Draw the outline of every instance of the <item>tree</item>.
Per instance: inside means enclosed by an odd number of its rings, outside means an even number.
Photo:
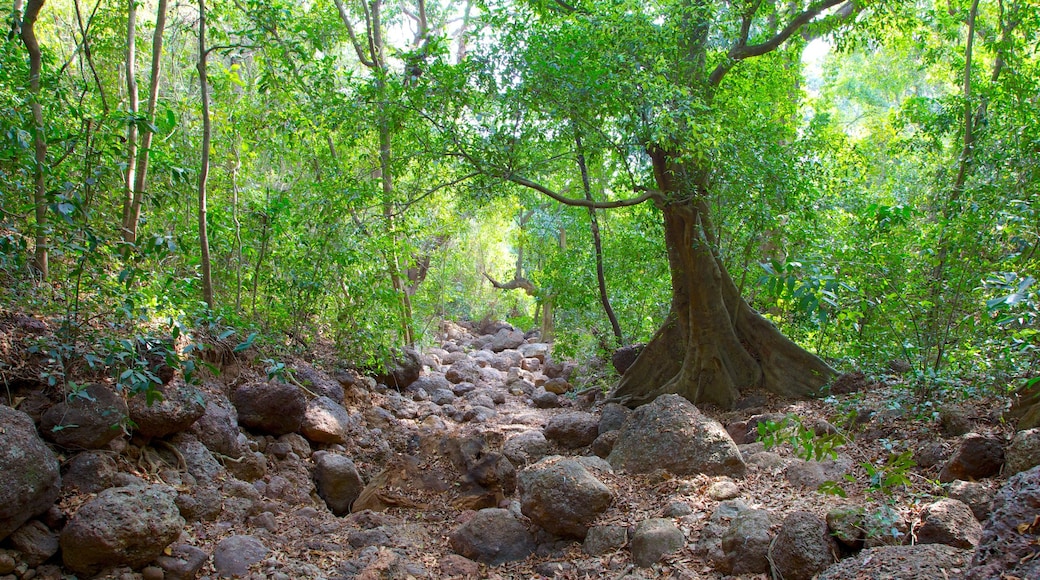
[[[207,227],[207,183],[210,166],[210,153],[212,130],[209,103],[209,89],[207,71],[207,60],[210,49],[206,46],[206,13],[205,0],[199,0],[198,62],[197,67],[199,78],[203,125],[201,146],[202,150],[198,182],[198,221],[203,298],[210,310],[214,307],[214,296],[211,269],[209,239]]]
[[[20,37],[28,52],[30,61],[29,78],[30,101],[34,126],[33,135],[34,150],[35,154],[33,171],[35,220],[35,250],[34,267],[41,279],[47,279],[49,272],[47,221],[48,206],[45,168],[47,153],[46,129],[44,124],[42,104],[40,100],[42,63],[42,54],[35,30],[36,21],[46,0],[28,0],[20,25]]]
[[[538,14],[499,16],[514,36],[503,43],[525,48],[505,56],[505,68],[517,66],[521,87],[499,82],[496,70],[480,78],[498,98],[516,99],[501,107],[495,124],[456,135],[457,155],[485,173],[544,194],[564,204],[604,210],[652,201],[662,217],[672,285],[669,315],[612,395],[632,406],[648,402],[662,394],[677,393],[693,401],[732,407],[741,391],[757,385],[784,395],[803,396],[816,393],[836,374],[828,364],[791,341],[747,303],[726,268],[710,209],[721,157],[713,148],[712,126],[741,105],[739,92],[756,90],[746,79],[728,88],[724,81],[746,61],[766,60],[755,72],[766,78],[783,67],[782,60],[768,61],[802,33],[821,33],[851,20],[858,12],[855,5],[838,0],[820,0],[779,5],[754,1],[734,5],[696,0],[671,3],[550,4]],[[527,141],[554,139],[537,136],[578,110],[587,132],[603,135],[604,147],[614,151],[626,189],[637,196],[603,201],[568,196],[533,176],[548,173],[554,158],[519,152]],[[555,143],[556,158],[573,156]]]

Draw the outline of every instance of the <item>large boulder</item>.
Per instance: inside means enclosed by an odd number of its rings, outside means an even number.
[[[564,413],[556,415],[549,419],[544,432],[546,439],[557,443],[561,448],[574,449],[590,445],[597,438],[599,420],[594,414],[586,412],[577,411],[577,412]]]
[[[319,444],[323,443],[328,444],[345,443],[347,439],[347,432],[351,425],[350,415],[344,407],[327,396],[321,396],[311,400],[308,404],[301,427],[301,433],[309,440]]]
[[[147,437],[163,437],[186,430],[205,413],[206,407],[202,393],[195,387],[180,380],[157,387],[159,397],[149,403],[148,398],[143,392],[130,398],[128,404],[129,415],[135,426],[133,431]]]
[[[939,475],[940,482],[947,483],[957,480],[974,480],[997,475],[1004,463],[1005,459],[1002,441],[995,437],[984,436],[976,433],[970,433],[963,438],[957,450],[944,466]]]
[[[912,580],[958,578],[970,560],[972,551],[956,548],[942,544],[917,544],[911,545],[885,546],[863,550],[857,557],[846,559],[832,566],[817,577],[817,580],[881,579],[890,580]],[[1000,576],[985,576],[989,580]]]
[[[480,381],[480,367],[472,361],[467,359],[463,359],[452,364],[447,370],[444,377],[453,384],[466,383],[476,383]]]
[[[548,442],[542,431],[532,430],[519,433],[509,438],[503,446],[503,453],[509,461],[519,468],[541,460],[548,452]]]
[[[1006,475],[1012,475],[1030,469],[1040,464],[1040,428],[1018,431],[1006,451]]]
[[[834,554],[838,553],[837,543],[829,532],[827,522],[822,518],[809,512],[797,511],[787,516],[781,526],[771,554],[772,560],[777,570],[785,580],[810,580],[816,575],[834,563]]]
[[[608,460],[614,468],[634,473],[646,473],[662,468],[676,475],[708,474],[741,477],[745,474],[746,466],[736,445],[721,424],[705,416],[689,401],[678,395],[664,395],[635,410],[623,425]]]
[[[988,483],[956,480],[948,484],[947,493],[950,498],[958,500],[966,504],[971,510],[976,519],[980,522],[985,522],[990,515],[992,501],[996,492],[996,488]]]
[[[533,553],[535,546],[533,537],[520,521],[508,510],[496,508],[486,508],[478,511],[473,517],[451,532],[448,540],[453,550],[464,557],[494,566],[510,561],[521,560]]]
[[[509,328],[502,328],[493,336],[488,346],[490,350],[497,353],[509,349],[517,349],[524,344],[525,340],[524,334],[520,331]]]
[[[274,380],[247,384],[237,387],[230,398],[238,413],[238,421],[241,426],[263,433],[277,436],[297,431],[301,427],[307,408],[307,401],[302,390],[292,384]]]
[[[522,513],[536,524],[555,535],[583,539],[595,518],[609,507],[613,499],[613,495],[609,488],[590,473],[580,461],[553,455],[544,459],[520,472],[518,476]]]
[[[728,528],[721,538],[721,546],[722,558],[716,563],[719,569],[732,575],[751,574],[761,574],[769,571],[768,553],[770,542],[771,514],[765,510],[755,509],[747,509],[738,512],[733,517]]]
[[[318,494],[326,503],[332,513],[338,516],[350,513],[351,506],[358,497],[364,487],[364,483],[354,463],[347,457],[331,453],[315,453],[316,459],[314,473],[314,478]]]
[[[925,507],[921,514],[922,525],[917,529],[917,541],[922,544],[937,543],[964,549],[970,549],[976,546],[981,538],[982,528],[974,516],[969,506],[958,500],[950,498],[944,498]]]
[[[61,486],[61,480],[58,461],[53,451],[40,439],[32,419],[24,413],[0,404],[0,485],[0,540],[6,537],[35,515],[45,512],[57,499]]]
[[[222,394],[215,394],[207,393],[204,413],[191,427],[189,431],[193,434],[208,448],[214,452],[237,459],[241,452],[241,445],[239,439],[238,413],[235,407],[227,397]]]
[[[293,373],[298,382],[319,397],[327,397],[337,403],[342,404],[344,400],[344,388],[338,381],[325,373],[304,362],[297,362],[295,366]]]
[[[66,566],[77,573],[92,575],[107,567],[126,566],[138,568],[151,562],[163,553],[164,549],[179,536],[185,523],[174,502],[177,492],[165,485],[142,486],[111,488],[103,491],[95,498],[82,505],[62,531],[60,538],[63,559]]]
[[[993,501],[991,514],[983,529],[982,536],[964,580],[987,580],[995,578],[1040,578],[1040,558],[1036,557],[1037,549],[1036,542],[1040,532],[1040,524],[1037,519],[1040,514],[1040,465],[1012,476],[999,491]]]
[[[408,347],[394,351],[392,360],[388,364],[384,372],[375,377],[378,382],[402,390],[406,388],[418,379],[422,370],[422,362],[421,357],[415,349]]]
[[[98,449],[103,447],[122,433],[122,427],[128,416],[127,406],[123,399],[112,389],[100,383],[95,383],[87,386],[81,393],[72,393],[68,399],[49,408],[42,416],[40,430],[45,438],[62,447],[69,449]]]

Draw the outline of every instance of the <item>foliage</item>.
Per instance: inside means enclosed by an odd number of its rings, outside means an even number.
[[[824,459],[833,459],[837,457],[837,449],[846,443],[846,437],[838,432],[818,434],[811,428],[805,425],[800,417],[794,414],[789,414],[779,422],[773,421],[766,421],[758,423],[757,430],[760,440],[768,450],[782,443],[787,443],[791,446],[796,456],[807,461],[820,461]]]

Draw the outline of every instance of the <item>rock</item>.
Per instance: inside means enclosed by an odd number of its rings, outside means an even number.
[[[976,550],[969,569],[964,576],[964,580],[989,580],[995,578],[1040,578],[1040,558],[1036,557],[1037,550],[1036,539],[1040,534],[1040,525],[1036,519],[1040,510],[1040,465],[1010,477],[997,493],[993,501],[992,512],[983,529],[981,539]]]
[[[118,467],[111,453],[91,450],[79,453],[72,457],[65,465],[62,480],[62,489],[71,493],[77,491],[84,493],[95,493],[112,486],[114,479],[118,472]]]
[[[541,385],[542,388],[551,393],[558,395],[563,395],[572,389],[572,384],[561,378],[551,378]]]
[[[522,356],[526,359],[536,359],[543,363],[544,363],[551,350],[551,345],[544,343],[526,343],[521,345],[518,349]]]
[[[964,549],[974,548],[981,538],[982,528],[967,505],[957,499],[945,498],[926,506],[922,511],[920,516],[922,524],[917,531],[917,542],[923,544],[938,543]]]
[[[502,328],[494,335],[489,346],[490,350],[497,353],[509,349],[517,349],[526,342],[522,332],[508,328]]]
[[[604,459],[608,457],[617,441],[619,433],[617,430],[603,432],[594,440],[590,448],[595,455]]]
[[[1006,451],[1006,468],[1005,472],[1008,476],[1021,472],[1026,471],[1040,464],[1040,428],[1028,429],[1030,430],[1018,431],[1014,436],[1010,445]]]
[[[719,501],[733,499],[740,496],[740,491],[737,485],[732,480],[724,479],[712,483],[709,487],[707,492],[709,497],[714,500]]]
[[[840,482],[851,467],[851,462],[843,457],[835,460],[815,461],[806,461],[799,459],[793,460],[787,467],[785,471],[785,477],[793,485],[815,490],[823,483],[829,481]]]
[[[736,513],[721,540],[722,560],[716,563],[720,570],[733,575],[765,573],[769,571],[768,553],[770,541],[770,531],[771,523],[769,511],[757,509],[747,509]]]
[[[147,566],[141,570],[142,580],[165,580],[166,576],[165,573],[161,567],[153,566]]]
[[[479,511],[469,520],[450,533],[449,542],[455,552],[469,559],[495,566],[506,562],[524,559],[534,552],[535,546],[533,537],[524,526],[509,510],[497,508],[487,508]]]
[[[687,502],[683,501],[672,501],[665,506],[662,512],[663,517],[668,518],[679,518],[693,513],[693,510]]]
[[[453,403],[456,398],[455,394],[448,388],[440,388],[431,392],[431,401],[438,405],[447,405]]]
[[[972,427],[972,423],[967,412],[963,407],[956,406],[944,407],[939,414],[940,431],[943,436],[947,438],[959,437],[971,431]]]
[[[612,365],[619,375],[624,375],[638,357],[646,344],[638,343],[621,347],[614,351],[611,358]]]
[[[347,442],[347,432],[351,425],[351,418],[346,409],[328,397],[320,396],[310,401],[307,406],[301,427],[301,432],[307,439],[320,444],[341,444]]]
[[[571,412],[555,415],[550,419],[544,431],[546,439],[556,442],[561,447],[567,449],[574,449],[590,445],[597,438],[599,420],[594,414],[586,412]]]
[[[832,566],[818,576],[816,580],[843,580],[858,579],[913,580],[957,578],[970,560],[972,552],[940,544],[918,544],[916,545],[885,546],[863,550],[857,557],[846,559]]]
[[[555,393],[549,392],[541,387],[537,387],[532,395],[532,401],[535,407],[543,409],[552,408],[556,408],[561,406],[559,398]]]
[[[772,549],[771,556],[776,569],[785,580],[811,580],[816,575],[834,563],[838,545],[828,531],[827,521],[814,514],[802,511],[795,511],[788,515],[782,524]]]
[[[520,472],[518,476],[520,492],[521,510],[535,524],[555,535],[583,539],[595,518],[609,507],[613,500],[613,494],[607,486],[597,479],[577,460],[556,456],[544,459]]]
[[[204,414],[206,406],[202,393],[198,389],[182,380],[178,380],[157,388],[160,398],[153,400],[149,405],[146,393],[137,393],[128,400],[128,410],[130,418],[135,423],[134,432],[147,437],[163,437],[186,430]]]
[[[165,571],[165,580],[190,580],[195,578],[197,573],[208,560],[210,556],[206,552],[194,546],[187,544],[176,544],[171,546],[167,552],[157,558],[156,563]]]
[[[419,378],[422,370],[422,362],[421,357],[417,351],[409,346],[402,349],[394,349],[392,358],[387,364],[384,372],[375,375],[376,381],[399,390],[404,390]]]
[[[913,459],[918,466],[925,469],[933,467],[944,461],[949,455],[947,449],[941,441],[932,441],[923,444],[915,450]]]
[[[619,430],[633,411],[622,405],[615,403],[608,403],[602,407],[600,421],[598,427],[598,433],[601,434],[612,431]]]
[[[319,397],[326,397],[338,404],[342,405],[344,400],[344,389],[338,380],[334,379],[324,372],[316,369],[306,362],[297,362],[293,371],[294,376],[298,382]],[[352,376],[348,384],[354,384],[355,380]]]
[[[29,567],[37,567],[56,554],[60,550],[58,533],[53,531],[43,523],[37,520],[32,520],[22,526],[10,536],[9,541],[21,554],[21,558]]]
[[[142,567],[159,557],[165,548],[179,536],[185,523],[174,501],[176,493],[172,488],[162,485],[111,488],[103,491],[95,498],[82,505],[62,531],[59,539],[64,563],[69,569],[82,574],[95,574],[103,568],[114,566]]]
[[[24,413],[0,404],[0,477],[0,540],[5,538],[31,518],[48,510],[57,499],[61,488],[61,480],[58,461],[54,453],[40,438],[32,419]]]
[[[863,372],[856,371],[851,373],[845,373],[837,377],[831,386],[830,393],[836,395],[853,393],[864,389],[869,386],[869,382]]]
[[[523,432],[513,436],[504,443],[502,452],[513,465],[520,468],[540,460],[548,453],[548,443],[542,431],[533,430]]]
[[[447,554],[437,562],[440,570],[442,577],[459,578],[477,578],[480,573],[480,568],[478,563],[457,554]]]
[[[976,519],[980,522],[985,522],[990,514],[992,501],[995,494],[995,489],[985,483],[956,480],[949,484],[947,491],[949,497],[960,501],[968,505]]]
[[[592,556],[597,556],[618,550],[626,544],[628,540],[626,527],[622,526],[610,525],[612,526],[596,526],[590,527],[583,544],[583,550],[588,554]]]
[[[43,437],[62,447],[69,449],[100,449],[122,434],[122,427],[128,415],[127,405],[119,395],[105,385],[96,383],[89,385],[81,394],[71,393],[68,399],[49,408],[42,416],[40,430]]]
[[[637,526],[630,542],[630,549],[633,562],[639,567],[648,567],[659,561],[664,555],[682,548],[686,542],[683,534],[673,523],[670,519],[654,518],[640,522]]]
[[[302,390],[294,385],[275,380],[265,382],[249,383],[238,387],[232,394],[231,401],[238,412],[238,422],[241,426],[263,433],[277,436],[297,431],[301,427],[307,408],[307,402]]]
[[[521,366],[524,356],[517,350],[509,349],[501,352],[492,358],[491,363],[492,367],[502,372],[507,372],[512,368],[517,368]]]
[[[334,515],[341,516],[350,513],[351,506],[358,497],[365,485],[352,460],[344,456],[330,453],[315,454],[317,458],[314,473],[314,478],[318,494],[326,503]]]
[[[452,364],[445,373],[445,378],[453,384],[468,383],[474,384],[480,381],[480,368],[475,363],[468,359],[463,359]],[[463,395],[459,391],[455,390],[455,395]]]
[[[1004,463],[1004,452],[1002,442],[996,438],[972,433],[965,436],[957,450],[944,466],[939,475],[939,481],[945,483],[951,482],[957,479],[966,480],[975,480],[996,475]]]
[[[664,395],[635,410],[621,428],[616,444],[607,459],[615,469],[620,469],[633,473],[646,473],[659,469],[664,469],[676,475],[706,474],[742,477],[747,469],[739,451],[720,423],[701,414],[693,404],[678,395]]]
[[[251,566],[262,561],[269,551],[258,538],[248,535],[235,535],[227,538],[218,543],[213,553],[213,565],[218,577],[228,578],[243,577],[247,575]]]
[[[863,547],[866,534],[864,527],[864,515],[863,508],[847,506],[834,508],[828,511],[826,515],[826,522],[831,535],[840,543],[850,549],[857,550]]]
[[[206,393],[206,407],[204,413],[192,426],[189,431],[211,451],[234,458],[240,458],[242,451],[239,439],[238,414],[236,409],[225,396]]]

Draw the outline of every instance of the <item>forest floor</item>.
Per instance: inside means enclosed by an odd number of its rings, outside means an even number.
[[[267,455],[267,471],[257,488],[262,496],[249,518],[188,522],[178,543],[193,545],[211,553],[218,542],[233,535],[248,534],[260,540],[270,551],[252,570],[252,578],[407,578],[411,577],[560,578],[768,578],[768,574],[729,576],[717,571],[702,542],[702,533],[719,501],[710,489],[724,477],[678,476],[662,471],[648,474],[596,474],[614,493],[613,503],[594,524],[633,527],[644,519],[661,517],[678,502],[690,508],[673,519],[686,537],[685,547],[664,557],[654,568],[636,568],[626,548],[591,557],[578,541],[558,540],[541,531],[534,556],[493,567],[456,558],[447,537],[472,515],[458,479],[464,476],[445,451],[445,442],[479,436],[496,446],[520,432],[542,429],[554,415],[580,410],[599,413],[603,398],[579,387],[560,397],[560,408],[536,408],[529,395],[507,390],[503,384],[482,384],[477,390],[505,392],[493,415],[478,422],[457,420],[448,414],[427,413],[431,407],[380,385],[359,381],[346,389],[345,408],[363,418],[365,435],[383,439],[385,446],[346,446],[366,483],[381,473],[393,472],[380,496],[389,507],[382,513],[365,512],[338,518],[329,511],[313,489],[297,495],[271,493],[273,479],[296,483],[314,468],[310,454],[323,446],[300,450],[292,439],[292,453],[276,453],[276,437],[248,434],[254,448]],[[783,437],[768,450],[778,457],[748,463],[747,476],[734,480],[738,498],[750,507],[771,511],[774,530],[785,515],[798,510],[822,514],[839,506],[863,507],[876,524],[870,544],[911,543],[921,507],[947,495],[936,477],[963,432],[990,434],[1008,441],[1013,431],[1001,421],[1005,401],[983,397],[952,403],[918,401],[902,377],[895,373],[872,382],[857,376],[859,391],[815,400],[787,401],[767,393],[746,393],[734,412],[703,407],[701,411],[738,433],[744,423],[792,416],[824,437],[808,436],[802,452],[835,451],[832,492],[827,494],[791,475],[791,466],[797,463],[797,437]],[[237,385],[266,380],[262,363],[241,359],[201,386],[207,396],[223,397]],[[147,481],[163,483],[163,469],[142,469],[138,458],[147,442],[130,438],[117,452],[120,469]],[[93,496],[66,489],[58,505],[69,515]],[[764,441],[741,442],[737,441],[745,459],[766,451]],[[591,455],[589,448],[560,449],[550,440],[548,455]],[[286,361],[286,367],[319,365],[320,349],[305,360]],[[200,570],[200,577],[217,577],[211,558]],[[444,372],[427,355],[425,373]],[[892,463],[905,450],[914,463]],[[995,490],[1004,479],[997,477],[984,482]],[[516,494],[501,501],[503,508],[518,501]],[[126,569],[119,578],[143,578]],[[372,529],[385,532],[380,540],[372,541]],[[74,454],[65,451],[59,458],[66,463]],[[825,438],[827,432],[841,434],[841,439]],[[460,340],[451,346],[470,348]],[[178,462],[169,456],[170,469]]]

